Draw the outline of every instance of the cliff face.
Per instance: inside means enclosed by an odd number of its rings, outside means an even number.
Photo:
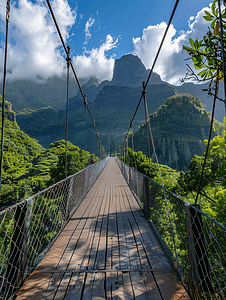
[[[16,122],[16,115],[14,111],[12,109],[12,103],[11,103],[7,101],[6,100],[5,107],[5,118],[13,122]],[[0,116],[2,116],[2,97],[0,94]]]
[[[115,63],[113,77],[111,84],[115,85],[135,87],[142,86],[142,82],[146,80],[148,76],[149,72],[145,67],[138,56],[135,56],[131,54],[127,54],[116,60]],[[150,83],[153,84],[159,84],[163,83],[161,80],[160,76],[153,72]]]

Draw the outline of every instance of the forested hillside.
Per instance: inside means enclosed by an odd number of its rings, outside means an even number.
[[[49,149],[44,149],[35,139],[31,138],[21,130],[16,122],[8,120],[8,114],[12,114],[14,112],[6,110],[5,126],[4,145],[3,171],[0,202],[0,206],[4,206],[6,204],[11,204],[22,200],[33,194],[62,179],[65,177],[64,171],[65,157],[65,141],[62,140],[52,143]],[[74,174],[85,167],[85,151],[74,145],[69,142],[67,154],[68,158],[68,175]],[[87,152],[86,156],[87,162],[92,161],[93,157]],[[0,102],[2,102],[2,98],[0,96]],[[98,157],[95,157],[95,161],[97,161]]]
[[[156,152],[160,163],[167,165],[177,170],[187,170],[190,162],[194,155],[202,155],[205,148],[204,140],[208,137],[210,122],[210,114],[205,110],[201,100],[189,94],[178,94],[167,99],[166,103],[161,106],[155,113],[150,115],[150,122],[152,130]],[[146,125],[142,125],[134,135],[134,146],[136,151],[141,150],[148,156],[146,129]],[[213,135],[223,134],[223,124],[215,120],[214,124],[215,128]],[[153,152],[151,148],[151,158],[155,161]]]

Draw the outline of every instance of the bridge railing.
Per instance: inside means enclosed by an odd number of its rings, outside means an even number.
[[[5,210],[0,212],[0,299],[10,299],[15,293],[27,277],[42,258],[78,207],[93,184],[96,180],[108,161],[109,157],[104,159],[71,176],[70,176],[39,193]]]
[[[144,212],[167,254],[178,273],[184,285],[193,299],[226,299],[226,228],[200,210],[199,208],[189,204],[179,197],[166,189],[146,176],[128,166],[116,157],[119,166],[130,188],[133,192],[137,200]]]

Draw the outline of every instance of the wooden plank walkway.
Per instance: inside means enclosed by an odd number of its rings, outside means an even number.
[[[157,239],[124,179],[116,162],[115,158],[110,158],[107,165],[59,237],[19,291],[16,297],[17,300],[28,299],[53,299],[57,300],[62,299],[70,300],[83,299],[140,299],[166,300],[173,299],[190,299],[184,288],[180,283]]]

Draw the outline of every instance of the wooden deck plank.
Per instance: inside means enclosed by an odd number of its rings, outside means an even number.
[[[103,273],[96,273],[95,276],[93,284],[92,293],[92,297],[90,297],[94,300],[99,300],[104,299],[106,298],[105,291],[105,274]]]
[[[160,300],[165,299],[190,299],[180,283],[148,222],[145,218],[137,202],[125,181],[114,158],[111,158],[103,171],[86,196],[57,240],[17,294],[16,300],[27,299],[52,299],[64,299],[68,300],[87,299],[137,299],[141,300],[146,299]],[[159,268],[162,272],[147,271],[152,268]]]
[[[98,194],[98,197],[95,197],[95,202],[94,202],[90,211],[89,217],[86,223],[85,229],[81,236],[79,240],[76,248],[73,254],[69,265],[68,268],[73,269],[77,269],[86,268],[86,262],[89,258],[91,245],[92,245],[94,232],[97,220],[97,218],[101,205],[102,202]]]
[[[73,234],[73,235],[69,242],[65,251],[60,260],[56,269],[58,271],[65,271],[70,262],[71,259],[73,259],[73,254],[76,253],[76,257],[80,257],[80,259],[77,267],[80,268],[81,262],[84,258],[84,250],[83,248],[87,249],[87,240],[89,233],[90,229],[87,225],[87,223],[90,223],[88,217],[93,217],[98,206],[96,204],[100,202],[98,197],[94,197],[92,203],[89,207],[85,212],[81,221],[79,222],[77,227]],[[60,289],[59,294],[60,296],[63,292],[62,291],[65,281],[62,277],[64,275],[55,273],[50,281],[50,283],[47,288],[45,294],[46,299],[52,299],[56,292],[58,295],[58,285]],[[77,252],[78,245],[83,244]],[[65,287],[65,293],[67,288]],[[69,280],[66,281],[69,282]],[[55,285],[55,290],[54,288]]]
[[[71,274],[70,273],[66,273],[61,281],[60,285],[54,298],[54,300],[59,300],[64,299],[64,297],[66,293],[68,286],[71,276]]]
[[[130,300],[134,299],[133,287],[132,286],[131,282],[130,273],[125,273],[127,274],[123,274],[123,290],[125,299]]]
[[[173,269],[168,258],[161,247],[157,239],[154,234],[154,232],[151,236],[152,231],[147,230],[148,226],[148,221],[142,223],[143,219],[142,213],[139,209],[139,206],[136,201],[134,197],[131,195],[131,191],[127,188],[126,190],[127,195],[129,200],[130,198],[131,209],[137,221],[141,235],[140,240],[144,247],[151,264],[152,268],[167,269]],[[153,272],[155,280],[162,295],[166,299],[190,299],[186,291],[183,286],[179,282],[178,278],[175,272],[167,272],[163,273]]]
[[[117,192],[115,188],[115,179],[113,175],[111,178],[110,198],[110,202],[108,220],[107,234],[108,238],[107,239],[107,247],[106,268],[109,269],[118,269],[120,266],[119,261],[120,263],[119,254],[119,248],[118,235],[116,217],[117,217],[116,210],[116,202]],[[115,272],[111,272],[106,274],[106,295],[107,299],[111,299],[117,297],[117,273]],[[114,168],[112,171],[114,172]]]
[[[104,216],[104,212],[106,204],[106,201],[103,201],[103,204],[101,207],[100,212],[99,212],[97,221],[94,234],[91,250],[90,254],[90,258],[88,264],[88,269],[93,269],[95,268],[95,264],[98,251],[98,248],[100,240],[102,225]],[[103,194],[103,200],[105,199],[105,194]],[[105,193],[107,187],[105,185]]]
[[[82,292],[82,289],[84,285],[85,279],[86,274],[77,273],[72,275],[70,283],[66,296],[65,300],[80,300]]]

